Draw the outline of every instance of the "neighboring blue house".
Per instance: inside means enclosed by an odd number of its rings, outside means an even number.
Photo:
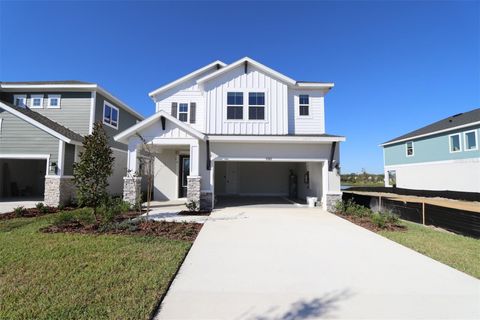
[[[479,147],[480,121],[480,108],[465,113],[457,114],[424,127],[386,142],[381,145],[384,149],[384,162],[385,186],[396,186],[400,188],[427,190],[442,190],[476,192],[480,192],[480,151]]]

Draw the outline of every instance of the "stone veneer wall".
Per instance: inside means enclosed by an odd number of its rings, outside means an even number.
[[[124,177],[123,200],[131,204],[132,205],[137,205],[138,202],[141,201],[141,182],[142,178],[140,177]]]
[[[45,179],[45,186],[44,201],[46,205],[55,207],[67,205],[71,203],[75,193],[75,189],[72,177],[46,176]]]
[[[342,194],[327,194],[326,197],[326,203],[327,211],[332,213],[335,212],[335,207],[337,202],[342,201]]]

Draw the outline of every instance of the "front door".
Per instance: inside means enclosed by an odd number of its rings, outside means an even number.
[[[190,159],[189,155],[180,155],[179,159],[180,164],[179,169],[179,198],[183,198],[187,197],[187,177],[189,176],[190,172]]]

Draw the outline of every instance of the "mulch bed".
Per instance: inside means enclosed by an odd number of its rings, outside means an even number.
[[[141,213],[134,211],[130,211],[117,216],[113,222],[106,224],[95,223],[85,225],[78,221],[70,222],[59,225],[51,225],[40,230],[46,233],[67,233],[88,234],[101,235],[103,234],[118,235],[160,236],[173,240],[181,240],[193,242],[200,231],[203,225],[198,223],[175,222],[157,221],[142,219],[134,220]]]
[[[187,210],[183,210],[179,212],[178,215],[191,216],[209,216],[211,213],[211,211],[209,210],[189,211]]]
[[[345,215],[341,213],[335,213],[339,216],[351,222],[376,233],[380,231],[405,231],[408,229],[404,226],[400,225],[388,224],[383,228],[378,227],[377,225],[372,222],[369,218],[365,217],[361,218],[356,216],[349,215]]]
[[[46,207],[45,206],[46,210],[39,210],[36,208],[24,208],[20,214],[15,213],[14,211],[0,214],[0,220],[7,220],[17,218],[32,218],[37,217],[62,211],[70,211],[75,209],[77,208],[71,207],[66,207],[62,209],[61,209],[54,207]]]

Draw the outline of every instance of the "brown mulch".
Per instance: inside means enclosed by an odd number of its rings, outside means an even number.
[[[98,224],[86,225],[76,222],[66,224],[57,226],[56,225],[52,225],[40,230],[46,233],[70,233],[89,234],[100,235],[104,234],[125,235],[155,236],[159,236],[174,240],[181,240],[193,242],[200,231],[202,227],[202,224],[194,223],[184,223],[160,221],[142,220],[124,229],[117,224],[111,224],[106,227]]]
[[[388,224],[383,228],[378,227],[377,225],[372,222],[369,218],[365,217],[361,218],[356,216],[349,215],[345,215],[341,213],[335,213],[339,216],[351,222],[376,233],[380,231],[406,231],[407,229],[405,226],[393,224]]]
[[[7,220],[17,218],[32,218],[42,216],[49,214],[56,213],[60,211],[69,211],[77,209],[73,207],[66,207],[62,209],[60,209],[56,207],[44,207],[47,209],[43,211],[36,208],[24,208],[20,214],[15,213],[14,211],[0,214],[0,220]]]
[[[191,216],[208,216],[212,213],[211,212],[210,210],[201,210],[195,211],[183,210],[179,212],[178,211],[178,215]]]

